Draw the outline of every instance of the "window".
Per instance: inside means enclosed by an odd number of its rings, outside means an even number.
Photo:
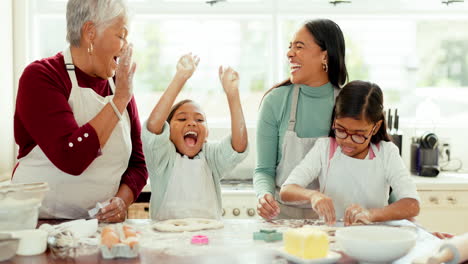
[[[378,7],[365,0],[353,0],[351,4],[330,5],[326,1],[272,0],[229,0],[210,5],[200,0],[131,0],[129,4],[133,12],[130,39],[135,45],[135,57],[138,67],[135,77],[135,93],[142,121],[146,119],[175,72],[175,66],[180,56],[190,51],[202,57],[199,68],[188,82],[178,99],[189,97],[201,103],[206,112],[210,127],[229,127],[229,111],[224,94],[217,75],[218,65],[230,65],[240,73],[241,81],[240,90],[246,119],[250,127],[255,126],[259,103],[265,91],[274,84],[288,77],[286,51],[291,35],[304,20],[325,17],[337,21],[345,35],[347,50],[347,64],[351,80],[362,79],[376,82],[385,92],[386,107],[398,108],[403,120],[422,120],[433,119],[440,122],[455,123],[462,118],[468,120],[468,39],[467,20],[468,3],[458,3],[447,6],[435,0],[401,1],[382,0]],[[28,11],[31,17],[27,29],[32,38],[28,48],[31,60],[52,55],[65,47],[65,0],[37,0],[30,2]],[[435,110],[427,112],[426,107]]]
[[[182,54],[190,52],[198,55],[201,59],[198,68],[181,92],[178,99],[191,98],[203,105],[209,124],[231,124],[227,120],[229,113],[227,101],[218,77],[218,69],[220,65],[231,66],[240,73],[240,93],[247,112],[256,113],[259,97],[266,88],[267,83],[271,82],[271,74],[268,67],[274,62],[270,56],[271,31],[267,19],[259,17],[238,18],[234,17],[215,17],[207,18],[199,16],[172,16],[162,18],[156,16],[145,18],[136,18],[132,27],[133,31],[131,38],[135,40],[135,59],[138,63],[138,73],[135,78],[136,96],[139,103],[142,117],[147,117],[174,75],[177,62]]]

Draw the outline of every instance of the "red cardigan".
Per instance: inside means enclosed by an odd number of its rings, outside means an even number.
[[[66,70],[62,53],[59,53],[52,57],[36,61],[26,67],[19,81],[14,120],[14,133],[16,142],[19,146],[18,159],[27,155],[37,144],[53,164],[58,168],[68,174],[79,175],[100,155],[100,144],[94,128],[88,123],[80,127],[76,122],[71,108],[68,102],[71,91],[71,82]],[[127,184],[131,189],[136,199],[145,185],[148,177],[141,141],[141,126],[135,100],[133,97],[127,107],[131,124],[132,151],[127,170],[122,176],[121,183]],[[106,96],[113,94],[108,81],[100,78],[89,76],[76,67],[75,68],[77,79],[79,86],[91,88],[99,95]],[[88,139],[81,144],[76,144],[72,149],[67,146],[75,138],[88,132]]]

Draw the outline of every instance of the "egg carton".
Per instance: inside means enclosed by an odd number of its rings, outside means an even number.
[[[130,237],[126,235],[123,224],[117,224],[113,225],[109,225],[107,228],[113,231],[109,232],[114,232],[120,242],[111,245],[101,242],[100,248],[103,259],[126,258],[134,258],[138,257],[140,247],[139,246],[138,239],[135,233],[133,233],[134,235]],[[126,226],[130,232],[135,232],[131,226]],[[102,233],[101,238],[102,240]]]
[[[109,249],[107,246],[103,245],[100,246],[101,253],[103,258],[105,259],[124,258],[134,258],[138,257],[139,251],[139,245],[134,245],[132,249],[129,245],[121,243],[120,243],[114,245]]]

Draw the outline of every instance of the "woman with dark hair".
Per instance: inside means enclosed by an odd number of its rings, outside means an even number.
[[[290,65],[290,78],[269,90],[265,95],[261,105],[259,118],[257,126],[257,162],[254,177],[254,187],[259,200],[257,213],[264,218],[269,219],[276,217],[281,218],[317,218],[310,209],[310,204],[288,204],[278,199],[279,188],[284,182],[291,171],[304,157],[314,144],[317,138],[327,136],[335,99],[340,89],[345,83],[348,77],[345,61],[345,46],[343,34],[339,26],[333,21],[326,19],[319,19],[306,22],[294,35],[289,47],[287,54]],[[314,181],[309,188],[318,189],[318,183]]]
[[[283,185],[280,193],[281,199],[291,202],[298,201],[306,201],[330,225],[334,224],[337,219],[343,219],[346,225],[405,219],[417,216],[419,212],[419,198],[416,188],[403,161],[400,157],[398,147],[391,142],[387,132],[383,110],[383,95],[381,90],[376,84],[360,81],[354,81],[349,83],[343,88],[336,101],[329,138],[318,139],[314,146],[301,162],[291,173]],[[398,201],[389,205],[388,202],[390,185]],[[320,191],[307,188],[308,184],[319,179]]]

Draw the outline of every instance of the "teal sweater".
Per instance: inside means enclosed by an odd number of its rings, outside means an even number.
[[[274,195],[275,187],[276,168],[282,157],[282,146],[285,133],[287,129],[290,114],[293,91],[293,85],[289,85],[273,89],[270,93],[265,96],[261,105],[257,126],[256,142],[257,146],[257,158],[255,171],[253,179],[254,187],[257,197],[263,197],[264,194],[269,193]],[[327,136],[330,129],[331,119],[334,103],[334,87],[329,83],[319,87],[310,87],[305,85],[301,85],[297,107],[295,131],[300,138],[320,137]]]

